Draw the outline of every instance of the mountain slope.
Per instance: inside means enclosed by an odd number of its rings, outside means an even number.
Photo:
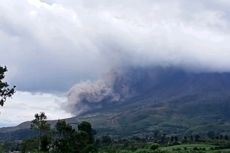
[[[75,119],[86,120],[92,122],[94,126],[98,129],[99,133],[117,135],[123,136],[148,134],[156,130],[160,130],[164,133],[169,134],[175,134],[207,133],[207,130],[223,133],[230,133],[230,106],[230,73],[204,72],[194,72],[173,68],[134,68],[127,71],[115,79],[114,87],[116,92],[123,91],[124,87],[129,89],[130,96],[122,101],[114,102],[104,102],[102,108],[93,110]]]
[[[88,103],[86,104],[92,108],[89,111],[77,117],[66,119],[70,123],[76,123],[83,120],[86,120],[91,122],[99,135],[126,136],[142,136],[149,135],[158,131],[162,133],[170,135],[173,134],[183,135],[198,134],[205,134],[209,131],[213,131],[217,133],[230,134],[230,73],[204,72],[194,72],[173,68],[134,68],[128,70],[114,78],[113,87],[113,91],[123,97],[120,101],[112,101],[103,99],[103,101],[95,103]],[[1,129],[0,136],[9,133],[13,134],[25,130],[29,128],[27,123],[14,128]],[[100,108],[96,106],[100,104]]]

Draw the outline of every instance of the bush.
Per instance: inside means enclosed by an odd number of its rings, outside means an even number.
[[[151,145],[150,148],[151,150],[155,150],[159,148],[159,144],[155,143]]]

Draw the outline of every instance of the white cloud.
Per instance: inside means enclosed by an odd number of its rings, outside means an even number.
[[[118,0],[114,1],[100,0],[91,1],[87,0],[70,0],[66,1],[56,0],[35,0],[7,1],[1,0],[0,7],[0,53],[5,56],[0,56],[1,64],[8,65],[10,81],[14,83],[22,90],[45,91],[66,90],[73,84],[80,81],[95,78],[117,65],[121,66],[132,64],[144,65],[148,64],[157,65],[171,65],[196,68],[215,71],[230,71],[230,47],[229,12],[230,6],[228,1],[200,0],[191,1],[185,0],[152,0],[154,1],[146,0],[141,1],[135,0],[130,0],[124,1]]]
[[[5,104],[4,107],[1,107],[0,112],[0,126],[10,126],[20,124],[21,122],[33,120],[34,118],[35,113],[45,112],[49,120],[60,119],[71,117],[71,115],[70,114],[65,112],[62,108],[66,99],[64,96],[59,96],[51,94],[47,94],[35,93],[34,94],[27,92],[22,92],[18,91],[14,96],[13,98],[8,100]]]
[[[66,1],[60,0],[0,0],[0,64],[8,66],[9,71],[7,75],[7,81],[17,86],[17,90],[26,91],[25,93],[19,92],[16,97],[22,98],[6,105],[2,111],[2,120],[11,120],[10,122],[15,123],[9,117],[19,107],[28,108],[30,113],[24,115],[20,121],[28,118],[41,108],[49,108],[50,116],[60,109],[51,97],[46,97],[41,107],[38,100],[45,95],[31,95],[29,92],[65,92],[74,84],[83,80],[94,79],[99,77],[110,69],[130,65],[170,65],[208,71],[226,71],[230,72],[230,28],[230,2],[226,0],[155,0],[117,0],[113,1],[103,0],[70,0]],[[15,119],[16,115],[11,118]]]

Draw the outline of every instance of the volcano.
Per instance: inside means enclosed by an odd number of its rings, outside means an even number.
[[[107,80],[103,88],[97,88],[93,88],[100,91],[90,90],[94,93],[86,92],[76,95],[81,97],[79,106],[79,102],[75,105],[72,101],[72,112],[80,110],[76,107],[88,108],[83,112],[75,117],[66,120],[70,123],[75,123],[84,120],[91,122],[93,126],[97,131],[98,135],[110,135],[116,137],[139,136],[146,136],[159,130],[163,134],[170,135],[175,134],[180,135],[205,134],[208,132],[215,132],[221,134],[230,134],[230,73],[218,72],[200,72],[169,67],[139,68],[131,68],[118,72],[113,72]],[[21,136],[20,130],[25,133],[25,129],[29,129],[28,122],[15,127],[1,129],[0,135],[11,132],[13,134],[17,132]],[[103,92],[103,96],[99,95]],[[114,99],[114,94],[117,98]],[[106,85],[106,92],[104,89]]]

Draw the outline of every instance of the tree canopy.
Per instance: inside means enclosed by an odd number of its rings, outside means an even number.
[[[6,81],[5,83],[4,81],[6,71],[7,73],[7,68],[5,67],[0,66],[0,105],[3,106],[8,97],[11,97],[15,92],[15,87],[17,86],[13,86],[11,89]]]

